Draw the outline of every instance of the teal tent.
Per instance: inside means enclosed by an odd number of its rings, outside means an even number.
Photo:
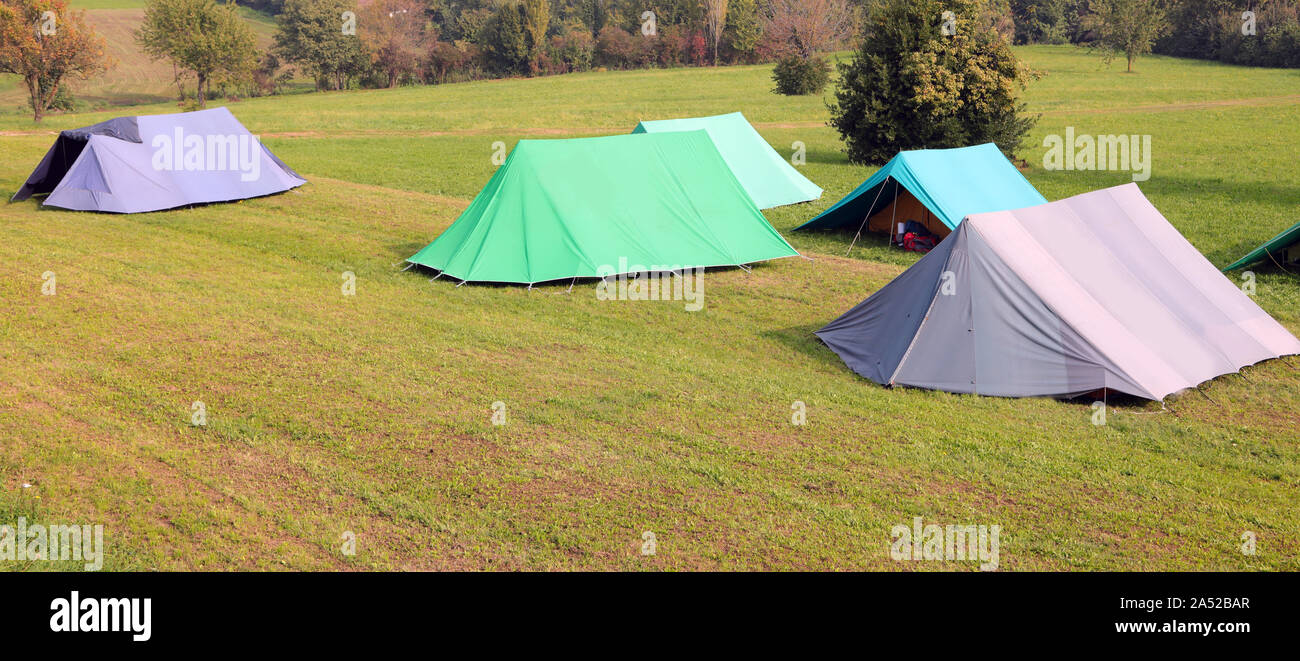
[[[1300,261],[1300,221],[1224,269],[1226,271],[1248,266],[1261,261],[1270,260],[1280,266],[1285,263]]]
[[[531,284],[554,280],[700,267],[739,265],[798,254],[766,220],[733,175],[705,131],[687,132],[559,140],[521,140],[478,196],[448,229],[408,261],[465,281]]]
[[[823,190],[801,174],[769,145],[740,112],[720,116],[640,122],[633,133],[656,133],[703,130],[707,132],[733,173],[759,208],[765,209],[820,199]]]
[[[863,229],[895,233],[897,224],[910,220],[921,223],[941,238],[949,234],[967,215],[1022,208],[1047,203],[1046,199],[1036,190],[993,143],[962,148],[907,151],[899,153],[858,188],[821,214],[796,229]]]

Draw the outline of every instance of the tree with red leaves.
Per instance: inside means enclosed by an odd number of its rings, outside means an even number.
[[[13,73],[21,77],[28,91],[35,122],[40,122],[65,80],[70,78],[85,79],[104,72],[113,62],[106,53],[104,40],[85,24],[85,11],[70,12],[64,0],[0,0],[0,73]]]
[[[772,51],[783,56],[794,55],[806,60],[821,52],[835,48],[853,35],[857,20],[855,10],[844,0],[770,0],[764,34]]]

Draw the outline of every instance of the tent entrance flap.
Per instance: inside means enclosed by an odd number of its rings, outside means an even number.
[[[126,142],[143,143],[139,133],[138,123],[136,117],[121,117],[111,119],[86,127],[61,131],[54,144],[11,201],[23,201],[35,195],[47,195],[54,191],[85,148],[91,136],[96,135],[112,137]]]
[[[878,210],[868,218],[866,229],[872,232],[885,233],[897,238],[898,233],[897,229],[898,225],[910,221],[919,223],[940,239],[947,237],[953,231],[928,208],[905,188],[900,188],[898,195],[892,200],[877,203]]]
[[[908,202],[900,202],[896,211],[903,212],[905,208],[916,216],[913,220],[920,222],[941,238],[947,236],[968,215],[1044,204],[1048,201],[1036,190],[993,143],[952,149],[932,149],[901,152],[879,169],[858,187],[818,216],[799,226],[797,230],[861,227],[865,218],[870,218],[872,231],[885,231],[882,208],[887,209],[888,199],[872,204],[882,185],[892,179],[907,191]],[[925,208],[924,214],[912,201]],[[892,189],[885,194],[892,199]]]
[[[60,135],[56,140],[55,145],[50,149],[25,183],[10,200],[14,202],[26,200],[35,195],[46,195],[52,192],[60,182],[86,146],[88,136],[74,137]]]

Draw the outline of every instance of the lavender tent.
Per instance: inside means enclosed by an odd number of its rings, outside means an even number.
[[[1106,388],[1154,400],[1260,361],[1300,353],[1300,342],[1205,259],[1145,198],[1134,183],[1027,208],[967,216],[952,235],[900,276],[816,334],[857,373],[878,383],[999,396],[1073,396]]]
[[[195,112],[115,118],[95,125],[61,132],[53,146],[11,201],[19,201],[45,193],[44,205],[63,209],[125,213],[148,212],[196,204],[238,200],[284,192],[307,182],[277,158],[224,107]]]

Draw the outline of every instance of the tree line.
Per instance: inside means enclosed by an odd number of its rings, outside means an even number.
[[[769,61],[788,54],[810,57],[805,39],[820,51],[841,46],[852,33],[852,20],[836,31],[818,32],[820,22],[803,6],[809,2],[851,15],[851,0],[657,0],[371,0],[359,4],[354,0],[255,0],[256,7],[275,13],[279,26],[272,50],[252,62],[232,56],[216,60],[221,66],[201,76],[196,59],[170,41],[169,16],[226,10],[211,0],[150,0],[140,40],[150,54],[168,57],[183,71],[191,72],[198,88],[213,84],[241,89],[252,95],[275,93],[289,77],[290,67],[315,80],[318,90],[444,83],[497,77],[550,75],[604,69],[718,65]]]
[[[1071,43],[1095,47],[1109,58],[1122,56],[1131,72],[1135,59],[1148,52],[1266,66],[1300,67],[1300,29],[1296,0],[918,0],[904,13],[895,0],[324,0],[244,0],[249,6],[274,14],[278,25],[272,48],[263,53],[235,5],[223,0],[150,0],[135,38],[147,56],[172,63],[179,98],[199,108],[215,94],[229,96],[274,94],[299,73],[311,78],[320,90],[442,83],[494,77],[548,75],[600,69],[715,65],[775,61],[776,91],[789,94],[821,93],[831,71],[821,55],[859,40],[858,58],[875,58],[871,75],[896,76],[922,58],[946,58],[953,75],[914,89],[921,96],[943,96],[946,86],[983,83],[973,64],[988,60],[951,52],[925,52],[921,42],[905,41],[887,54],[875,53],[867,41],[888,42],[909,31],[946,33],[949,21],[960,16],[964,32],[957,40],[925,47],[951,51],[954,43],[979,34],[976,47],[996,52],[995,62],[1015,62],[1007,46],[1013,43]],[[93,77],[114,65],[102,39],[86,24],[84,12],[69,9],[65,0],[0,0],[0,73],[16,73],[25,85],[36,122],[52,108],[68,108],[67,80]],[[1026,74],[1015,67],[994,70],[999,92],[1022,85]],[[1018,113],[1009,113],[995,132],[1020,132]]]
[[[1239,65],[1300,68],[1300,4],[1295,0],[1002,0],[1013,24],[1015,44],[1091,44],[1106,36],[1094,17],[1100,14],[1116,15],[1145,13],[1157,17],[1137,39],[1148,43],[1151,52],[1172,56],[1214,60]]]

